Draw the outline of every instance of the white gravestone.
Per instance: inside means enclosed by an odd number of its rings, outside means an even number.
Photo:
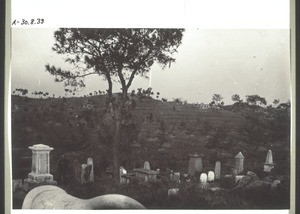
[[[122,184],[126,183],[126,178],[125,178],[121,176],[127,174],[127,172],[124,167],[121,166],[119,169],[120,171],[119,170],[120,180],[121,185]]]
[[[237,174],[241,173],[242,172],[244,168],[243,169],[244,165],[244,160],[245,158],[241,152],[239,152],[235,157],[235,169],[237,170]]]
[[[57,182],[53,181],[53,176],[50,172],[50,153],[53,149],[53,148],[43,144],[38,144],[30,147],[28,148],[32,150],[32,170],[28,175],[28,179],[25,179],[25,182],[32,183],[42,183],[57,184],[55,183]]]
[[[270,149],[267,154],[266,161],[264,165],[264,170],[265,172],[269,172],[273,169],[275,164],[273,163],[273,159],[272,152]]]
[[[142,168],[149,170],[150,170],[150,163],[149,162],[145,162],[144,165],[144,167]]]
[[[215,175],[213,171],[210,171],[208,172],[207,181],[211,182],[214,181],[215,177]]]
[[[200,183],[204,184],[207,183],[207,174],[205,173],[201,173],[200,178]]]
[[[219,161],[218,160],[215,164],[215,171],[214,169],[215,173],[215,179],[218,180],[221,178],[221,162]]]

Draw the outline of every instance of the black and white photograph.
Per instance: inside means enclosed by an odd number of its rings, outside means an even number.
[[[291,129],[290,40],[290,31],[285,29],[210,29],[188,28],[13,28],[12,33],[11,87],[11,122],[12,202],[13,209],[73,209],[82,210],[105,209],[290,209]]]
[[[5,200],[7,213],[15,214],[56,213],[139,212],[234,213],[293,213],[295,202],[293,196],[295,192],[295,74],[293,60],[294,33],[291,29],[290,0],[209,0],[166,0],[162,1],[114,0],[61,1],[11,0],[9,43],[5,88],[5,152]]]

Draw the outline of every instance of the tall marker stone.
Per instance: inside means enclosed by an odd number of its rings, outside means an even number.
[[[192,176],[194,176],[196,172],[198,173],[202,172],[202,155],[196,154],[190,154],[189,157],[190,157],[188,170],[188,174]]]
[[[53,180],[53,176],[50,172],[50,152],[54,149],[44,144],[37,144],[30,147],[28,148],[32,150],[32,167],[31,171],[28,175],[28,178],[24,180],[23,190],[28,191],[37,186],[43,184],[51,184],[56,186],[57,182]]]
[[[38,144],[31,146],[28,148],[32,150],[32,171],[28,174],[28,178],[27,180],[28,182],[41,183],[45,182],[48,183],[53,183],[53,175],[50,174],[50,153],[53,149],[53,148],[43,144]]]
[[[221,178],[221,162],[219,161],[218,160],[215,164],[215,171],[214,169],[215,175],[215,179],[218,180]]]
[[[244,160],[245,158],[241,152],[239,152],[235,157],[235,169],[237,170],[237,174],[241,173],[242,172],[244,168],[243,169],[244,165]]]
[[[87,165],[91,165],[92,166],[90,175],[89,180],[90,182],[94,182],[94,169],[93,162],[93,158],[89,157],[88,159],[87,157]]]
[[[122,175],[128,174],[127,173],[127,172],[123,166],[122,165],[119,169],[120,183],[122,184],[126,183],[126,177],[125,179]]]
[[[264,170],[265,172],[269,172],[273,169],[275,164],[273,163],[273,159],[272,152],[270,149],[267,154],[266,161],[264,165]]]

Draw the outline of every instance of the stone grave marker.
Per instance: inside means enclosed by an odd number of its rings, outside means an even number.
[[[81,166],[79,160],[75,159],[73,162],[73,168],[74,176],[76,181],[81,182]]]
[[[244,177],[246,176],[242,175],[238,175],[236,176],[235,177],[235,183],[236,183]]]
[[[38,144],[31,146],[28,148],[32,150],[32,170],[28,175],[28,179],[24,179],[24,185],[26,186],[30,186],[34,187],[35,184],[39,184],[43,183],[48,184],[56,184],[57,182],[53,180],[53,176],[50,172],[50,153],[53,149],[53,148],[43,144]],[[25,189],[30,189],[30,187],[29,187]]]
[[[81,165],[80,182],[82,184],[87,183],[94,182],[93,164],[93,160],[92,158],[88,158],[87,160],[87,164],[83,164]]]
[[[202,155],[196,154],[190,154],[189,157],[190,157],[188,169],[188,173],[190,176],[194,176],[196,172],[197,173],[201,173],[202,171]]]
[[[149,170],[150,170],[150,163],[149,162],[145,162],[144,165],[144,167],[142,168]]]
[[[237,174],[241,173],[243,171],[244,167],[244,160],[245,158],[241,152],[239,152],[235,157],[235,169],[237,170]]]
[[[269,150],[268,151],[265,164],[264,165],[264,170],[265,172],[269,172],[273,169],[275,164],[273,163],[273,159],[272,152],[273,151]]]
[[[215,177],[215,175],[213,171],[210,171],[208,172],[207,181],[211,182],[214,181]]]
[[[87,165],[91,165],[91,170],[89,180],[89,182],[94,182],[94,171],[93,158],[89,157],[88,159],[87,157]]]
[[[207,183],[207,174],[205,173],[201,173],[200,178],[200,183],[205,184]]]
[[[221,162],[219,161],[218,160],[215,164],[215,171],[214,169],[215,175],[215,179],[218,180],[221,178]]]
[[[180,172],[175,172],[173,178],[174,181],[179,182],[180,180]]]
[[[126,183],[126,178],[122,177],[123,175],[127,174],[127,172],[123,166],[121,166],[119,170],[120,170],[119,175],[120,173],[120,183],[122,184]]]

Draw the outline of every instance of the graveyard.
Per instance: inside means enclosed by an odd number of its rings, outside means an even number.
[[[84,97],[54,98],[31,98],[12,95],[12,150],[13,208],[21,209],[26,195],[33,189],[40,186],[49,185],[57,187],[71,200],[89,199],[92,204],[109,194],[117,194],[129,197],[133,204],[138,203],[148,209],[289,209],[290,175],[290,108],[268,108],[240,103],[225,106],[216,109],[188,103],[164,102],[146,95],[136,99],[136,106],[123,124],[122,143],[120,150],[120,174],[118,183],[113,182],[112,176],[111,147],[111,134],[104,95]],[[59,169],[58,162],[65,164]]]

